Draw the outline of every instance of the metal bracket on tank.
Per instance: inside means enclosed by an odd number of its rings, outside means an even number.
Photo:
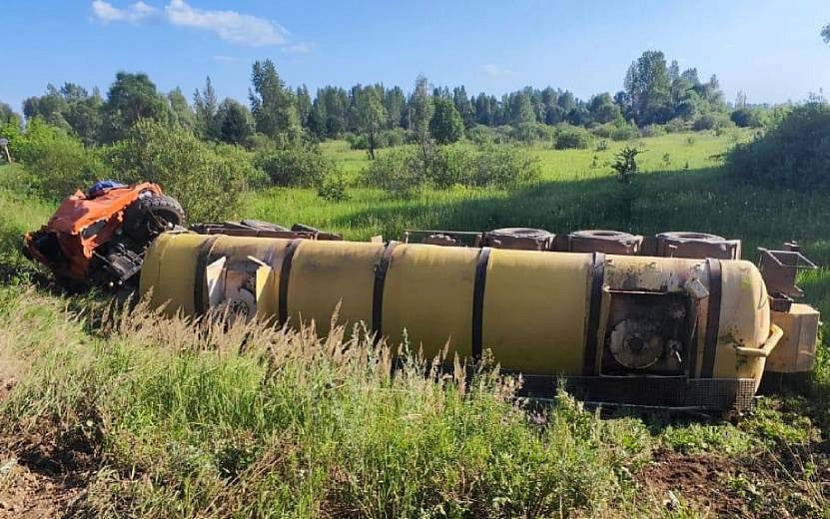
[[[227,311],[231,320],[242,318],[247,321],[253,319],[257,314],[257,304],[260,281],[260,270],[264,267],[268,267],[262,261],[250,256],[245,259],[244,264],[229,262],[227,256],[222,256],[204,267],[204,281],[207,291],[206,298],[207,306],[206,311]]]
[[[796,284],[798,271],[807,269],[811,270],[818,269],[817,265],[803,255],[797,243],[793,242],[784,243],[784,250],[771,250],[764,248],[757,248],[760,253],[759,264],[759,269],[772,300],[772,305],[774,310],[785,312],[789,310],[794,298],[801,298],[805,294]]]

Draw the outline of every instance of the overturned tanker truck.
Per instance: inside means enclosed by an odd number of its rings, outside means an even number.
[[[750,409],[764,372],[793,373],[811,371],[814,365],[819,312],[792,299],[802,295],[795,283],[798,268],[816,268],[790,243],[782,250],[762,250],[759,267],[740,259],[740,242],[702,233],[665,233],[646,238],[613,231],[584,231],[556,236],[543,230],[507,229],[483,233],[443,231],[407,231],[401,241],[349,242],[327,234],[313,239],[259,233],[256,238],[208,226],[194,232],[164,233],[147,250],[140,278],[140,290],[156,306],[193,316],[227,308],[244,317],[291,326],[313,323],[324,335],[339,304],[339,324],[362,322],[392,345],[408,340],[411,347],[433,357],[448,347],[450,357],[475,360],[488,351],[503,371],[523,374],[525,394],[549,397],[562,379],[579,398],[599,403],[725,411]]]
[[[819,312],[794,300],[803,295],[795,283],[799,268],[815,268],[791,242],[782,250],[761,249],[758,267],[741,259],[741,242],[703,233],[665,233],[646,237],[611,231],[583,231],[557,235],[534,229],[504,229],[488,232],[406,231],[401,242],[374,239],[370,242],[343,241],[340,236],[301,225],[287,228],[260,221],[185,226],[182,207],[154,184],[124,185],[108,180],[68,197],[45,226],[24,238],[25,255],[49,268],[63,286],[135,287],[157,307],[195,317],[214,311],[232,311],[234,316],[295,327],[312,323],[324,335],[339,304],[339,324],[363,323],[392,346],[408,340],[411,348],[433,357],[448,347],[449,355],[474,361],[489,351],[504,371],[523,374],[525,394],[544,397],[554,393],[562,377],[576,395],[591,402],[723,411],[748,409],[764,374],[807,373],[814,368]]]

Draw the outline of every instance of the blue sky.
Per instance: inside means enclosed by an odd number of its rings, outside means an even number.
[[[328,83],[347,87],[357,83],[381,82],[410,89],[419,73],[437,85],[466,85],[468,92],[502,93],[526,86],[567,88],[580,97],[620,90],[627,66],[646,49],[658,49],[683,67],[696,66],[704,79],[715,72],[729,101],[739,89],[745,91],[750,102],[779,102],[805,99],[808,93],[830,88],[830,47],[819,38],[820,28],[830,20],[830,0],[642,1],[431,1],[361,1],[101,0],[3,0],[0,10],[1,40],[0,99],[19,110],[23,98],[44,92],[47,83],[75,82],[87,87],[99,86],[104,93],[118,70],[147,72],[163,92],[179,86],[189,96],[210,74],[218,94],[246,100],[251,62],[257,59],[273,58],[283,78],[293,87],[305,83],[313,90]]]

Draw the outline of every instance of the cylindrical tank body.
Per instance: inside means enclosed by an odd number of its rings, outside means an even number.
[[[392,344],[407,343],[430,358],[446,348],[450,357],[476,358],[488,350],[503,369],[534,375],[566,376],[576,379],[603,378],[625,384],[635,379],[696,380],[743,380],[755,392],[770,346],[770,324],[766,290],[757,269],[749,262],[666,258],[451,247],[418,244],[343,242],[171,234],[160,236],[147,252],[140,287],[142,294],[152,293],[153,306],[167,305],[167,312],[195,315],[225,304],[245,315],[295,326],[315,322],[318,332],[325,335],[336,309],[338,324],[362,323]]]

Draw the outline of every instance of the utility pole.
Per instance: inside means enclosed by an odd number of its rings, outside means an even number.
[[[13,163],[8,147],[9,141],[5,138],[0,138],[0,148],[3,152],[4,157],[9,164]]]

